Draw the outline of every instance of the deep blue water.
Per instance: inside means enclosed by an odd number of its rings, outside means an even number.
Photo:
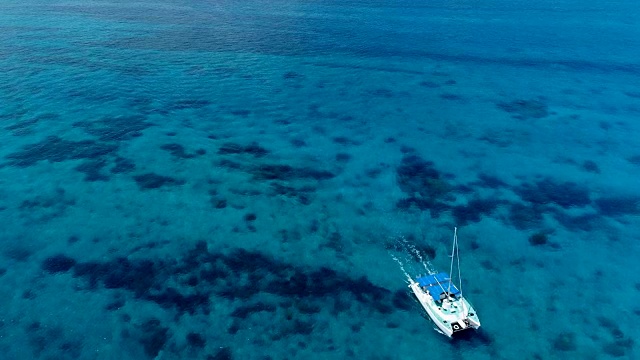
[[[421,359],[425,357],[471,359],[637,359],[640,288],[637,260],[640,250],[640,123],[640,5],[634,1],[282,1],[8,1],[0,3],[0,289],[0,350],[3,359]],[[478,332],[452,342],[439,334],[407,291],[405,273],[415,277],[430,268],[448,270],[453,227],[459,227],[464,293],[476,307],[483,325]]]

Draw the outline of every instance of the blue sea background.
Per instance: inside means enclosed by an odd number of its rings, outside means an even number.
[[[356,1],[249,0],[245,1],[3,1],[0,5],[0,344],[1,359],[638,359],[640,222],[640,4],[636,1]],[[458,226],[464,294],[478,310],[483,328],[456,341],[440,335],[408,292],[406,274],[416,277],[430,268],[448,270],[453,228]]]

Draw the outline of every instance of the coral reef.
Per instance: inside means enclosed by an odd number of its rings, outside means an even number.
[[[548,242],[548,237],[546,233],[541,232],[537,232],[537,233],[531,235],[528,240],[531,245],[536,246],[546,245]]]
[[[153,173],[144,173],[146,174],[137,175],[133,177],[136,182],[141,190],[156,189],[165,186],[180,186],[185,184],[185,181],[183,180],[176,179],[172,177],[160,175]]]
[[[78,159],[94,159],[98,160],[105,156],[114,154],[117,149],[117,145],[101,143],[91,140],[73,141],[65,140],[56,136],[49,136],[41,142],[26,146],[20,151],[10,154],[6,156],[10,165],[20,167],[28,167],[34,165],[40,161],[59,162]]]
[[[583,207],[589,205],[591,201],[588,189],[573,182],[556,182],[550,178],[546,178],[533,184],[523,184],[514,190],[522,199],[535,205],[557,205],[563,208],[578,207]]]
[[[496,104],[498,108],[502,109],[508,113],[512,114],[512,117],[523,120],[543,118],[549,116],[548,106],[540,100],[515,100],[510,102],[500,102]]]

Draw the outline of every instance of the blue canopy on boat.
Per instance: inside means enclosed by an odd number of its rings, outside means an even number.
[[[450,276],[446,273],[439,273],[437,274],[429,275],[421,277],[416,279],[419,285],[427,290],[431,296],[435,301],[439,301],[443,299],[446,295],[442,295],[448,291],[453,295],[458,296],[460,292],[451,281]]]

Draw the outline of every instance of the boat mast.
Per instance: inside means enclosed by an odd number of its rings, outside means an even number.
[[[460,291],[460,297],[462,297],[462,287],[461,270],[460,265],[459,248],[457,236],[457,227],[454,233],[454,237],[456,253],[458,271],[459,281],[459,286],[458,290]]]
[[[454,259],[455,257],[457,245],[457,227],[454,227],[454,238],[452,246],[451,261],[449,274],[450,278],[452,275]],[[449,281],[447,292],[447,298],[449,297],[451,284],[451,278]]]

